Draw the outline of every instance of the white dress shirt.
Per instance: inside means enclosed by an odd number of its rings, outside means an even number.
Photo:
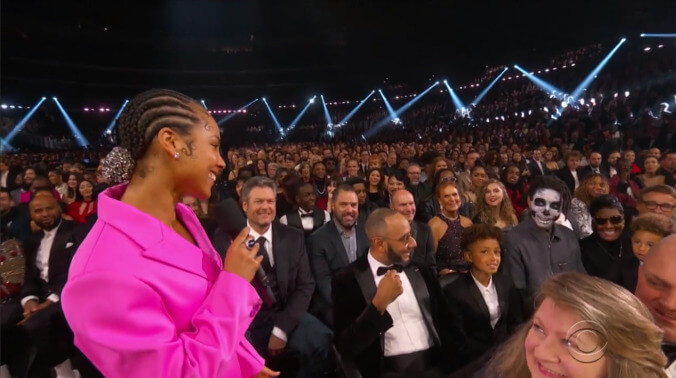
[[[500,318],[500,309],[498,296],[496,288],[492,280],[492,276],[487,287],[485,286],[476,279],[472,273],[473,279],[480,292],[489,311],[491,327],[495,328],[496,325]]]
[[[609,172],[610,178],[615,177],[613,176],[617,175],[617,171],[614,167],[610,167]]]
[[[270,225],[266,231],[262,235],[257,233],[251,225],[247,219],[247,226],[250,230],[249,235],[253,237],[254,241],[260,237],[264,237],[266,241],[265,240],[264,246],[266,250],[269,260],[271,267],[274,267],[274,260],[272,240],[272,226]]]
[[[9,171],[5,171],[7,172],[0,172],[0,187],[2,187],[7,188],[7,184],[8,180]]]
[[[302,225],[305,231],[310,231],[314,228],[313,217],[303,217],[304,214],[308,214],[310,212],[307,212],[301,208],[297,210],[301,218]],[[327,211],[317,208],[313,211],[319,211],[324,213],[324,219],[323,224],[324,224],[330,221],[330,215]],[[283,215],[280,219],[280,223],[285,224],[283,225],[288,225],[288,220],[286,215]]]
[[[249,227],[250,231],[249,235],[253,237],[254,240],[256,240],[262,236],[266,240],[264,244],[269,260],[271,267],[274,267],[274,260],[272,238],[272,225],[270,225],[266,231],[262,235],[257,233],[247,219],[247,227]],[[272,331],[273,335],[286,342],[288,338],[285,332],[278,327],[274,327]]]
[[[405,272],[401,272],[399,276],[401,280],[403,289],[403,293],[385,308],[393,320],[393,326],[386,331],[384,335],[384,357],[400,355],[427,350],[434,344],[428,330],[411,284]],[[368,261],[377,287],[384,276],[377,276],[377,268],[387,266],[374,259],[369,250]]]
[[[35,264],[40,272],[40,278],[46,282],[49,282],[49,262],[51,251],[56,234],[61,224],[49,231],[43,231],[44,235],[42,238],[37,252]],[[21,300],[22,308],[29,300],[39,300],[39,298],[35,296],[27,296]],[[53,293],[48,296],[47,299],[54,303],[58,302],[60,298],[58,295]]]
[[[579,187],[580,183],[578,176],[577,171],[571,171],[572,177],[573,175],[575,185],[574,188],[577,189]]]

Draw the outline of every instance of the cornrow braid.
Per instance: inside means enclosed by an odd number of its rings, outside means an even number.
[[[134,97],[125,108],[117,121],[117,127],[120,139],[120,145],[129,151],[133,160],[142,158],[155,135],[162,127],[168,127],[183,135],[187,135],[192,127],[200,120],[191,104],[197,104],[195,100],[181,93],[165,89],[154,89],[142,93]]]

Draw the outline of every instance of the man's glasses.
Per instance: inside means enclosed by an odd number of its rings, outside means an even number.
[[[658,208],[658,207],[665,212],[672,211],[676,206],[669,203],[658,203],[654,201],[644,201],[643,203],[647,209],[654,210]]]
[[[594,222],[598,225],[605,225],[609,220],[611,224],[616,225],[621,224],[624,220],[622,216],[614,216],[607,218],[597,217],[593,218]]]
[[[412,234],[410,233],[409,233],[397,239],[394,239],[383,237],[383,239],[397,241],[407,245],[411,243],[414,238]]]

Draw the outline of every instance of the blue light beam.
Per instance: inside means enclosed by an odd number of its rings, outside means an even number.
[[[657,33],[643,33],[639,36],[643,37],[662,38],[676,38],[676,33],[661,33],[663,34]]]
[[[289,125],[286,130],[286,133],[290,132],[297,124],[302,117],[307,111],[310,106],[315,102],[316,96],[315,96],[310,99],[306,105],[295,118]]]
[[[106,129],[104,131],[104,135],[108,135],[111,134],[116,124],[116,122],[124,108],[125,108],[129,101],[130,100],[125,100],[121,107],[118,111],[113,119]]]
[[[280,134],[283,134],[284,132],[281,125],[278,120],[268,103],[265,98],[262,98],[263,101],[277,129]]]
[[[392,107],[382,91],[383,90],[378,89],[378,91],[383,99],[385,105],[387,109],[390,116],[389,119],[393,120],[398,117],[397,116],[396,113]]]
[[[0,149],[2,152],[14,150],[14,147],[10,144],[13,138],[19,133],[39,107],[46,99],[46,97],[42,97],[34,107],[28,112],[2,140],[2,142],[0,145]]]
[[[549,83],[534,75],[517,65],[514,65],[514,67],[521,72],[530,80],[541,89],[545,92],[557,95],[557,93],[561,93],[562,96],[564,92],[560,89]]]
[[[455,107],[459,110],[465,109],[465,106],[457,95],[453,90],[450,85],[449,85],[447,80],[444,80],[444,83],[447,88],[452,101]]]
[[[626,38],[622,38],[620,41],[600,63],[590,73],[575,89],[570,96],[573,98],[573,101],[577,101],[579,97],[582,93],[589,85],[608,62],[615,53],[626,40]]]
[[[343,125],[349,121],[356,113],[367,101],[375,92],[375,90],[372,90],[363,100],[344,117],[338,124],[339,126]]]
[[[240,113],[241,111],[246,109],[253,104],[258,101],[258,99],[254,99],[254,100],[243,106],[238,109],[237,110],[237,111],[230,114],[229,114],[218,121],[217,123],[219,126]],[[267,110],[270,110],[269,106]],[[274,115],[272,115],[273,117],[274,119]]]
[[[72,120],[60,103],[56,97],[53,97],[53,99],[60,111],[63,117],[71,131],[72,134],[75,138],[79,146],[84,147],[88,146],[90,144],[86,138],[81,132]]]
[[[204,99],[201,99],[200,101],[204,108],[207,109],[207,106]]]
[[[489,91],[498,81],[506,72],[508,69],[506,66],[505,68],[488,86],[472,101],[472,105],[476,106],[484,97]]]
[[[367,138],[375,135],[383,126],[392,121],[396,123],[398,119],[398,117],[406,111],[429,92],[437,86],[441,82],[437,81],[420,94],[415,95],[413,99],[412,99],[404,105],[395,111],[393,115],[387,117],[377,123],[363,135]]]
[[[320,95],[323,107],[325,119],[327,124],[327,126],[332,125],[332,121],[324,98],[323,95]]]

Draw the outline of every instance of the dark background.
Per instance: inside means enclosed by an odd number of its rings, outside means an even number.
[[[79,108],[94,103],[117,108],[122,100],[150,87],[169,87],[219,106],[239,106],[262,95],[276,103],[297,103],[322,92],[328,100],[360,99],[372,89],[406,83],[416,90],[426,87],[431,79],[447,79],[457,87],[478,78],[487,66],[518,63],[528,67],[543,66],[557,53],[599,42],[609,49],[623,36],[635,39],[642,32],[674,32],[676,9],[672,1],[480,1],[324,1],[302,0],[274,1],[20,1],[2,0],[1,99],[14,103],[33,104],[41,96],[58,96],[66,108]]]

